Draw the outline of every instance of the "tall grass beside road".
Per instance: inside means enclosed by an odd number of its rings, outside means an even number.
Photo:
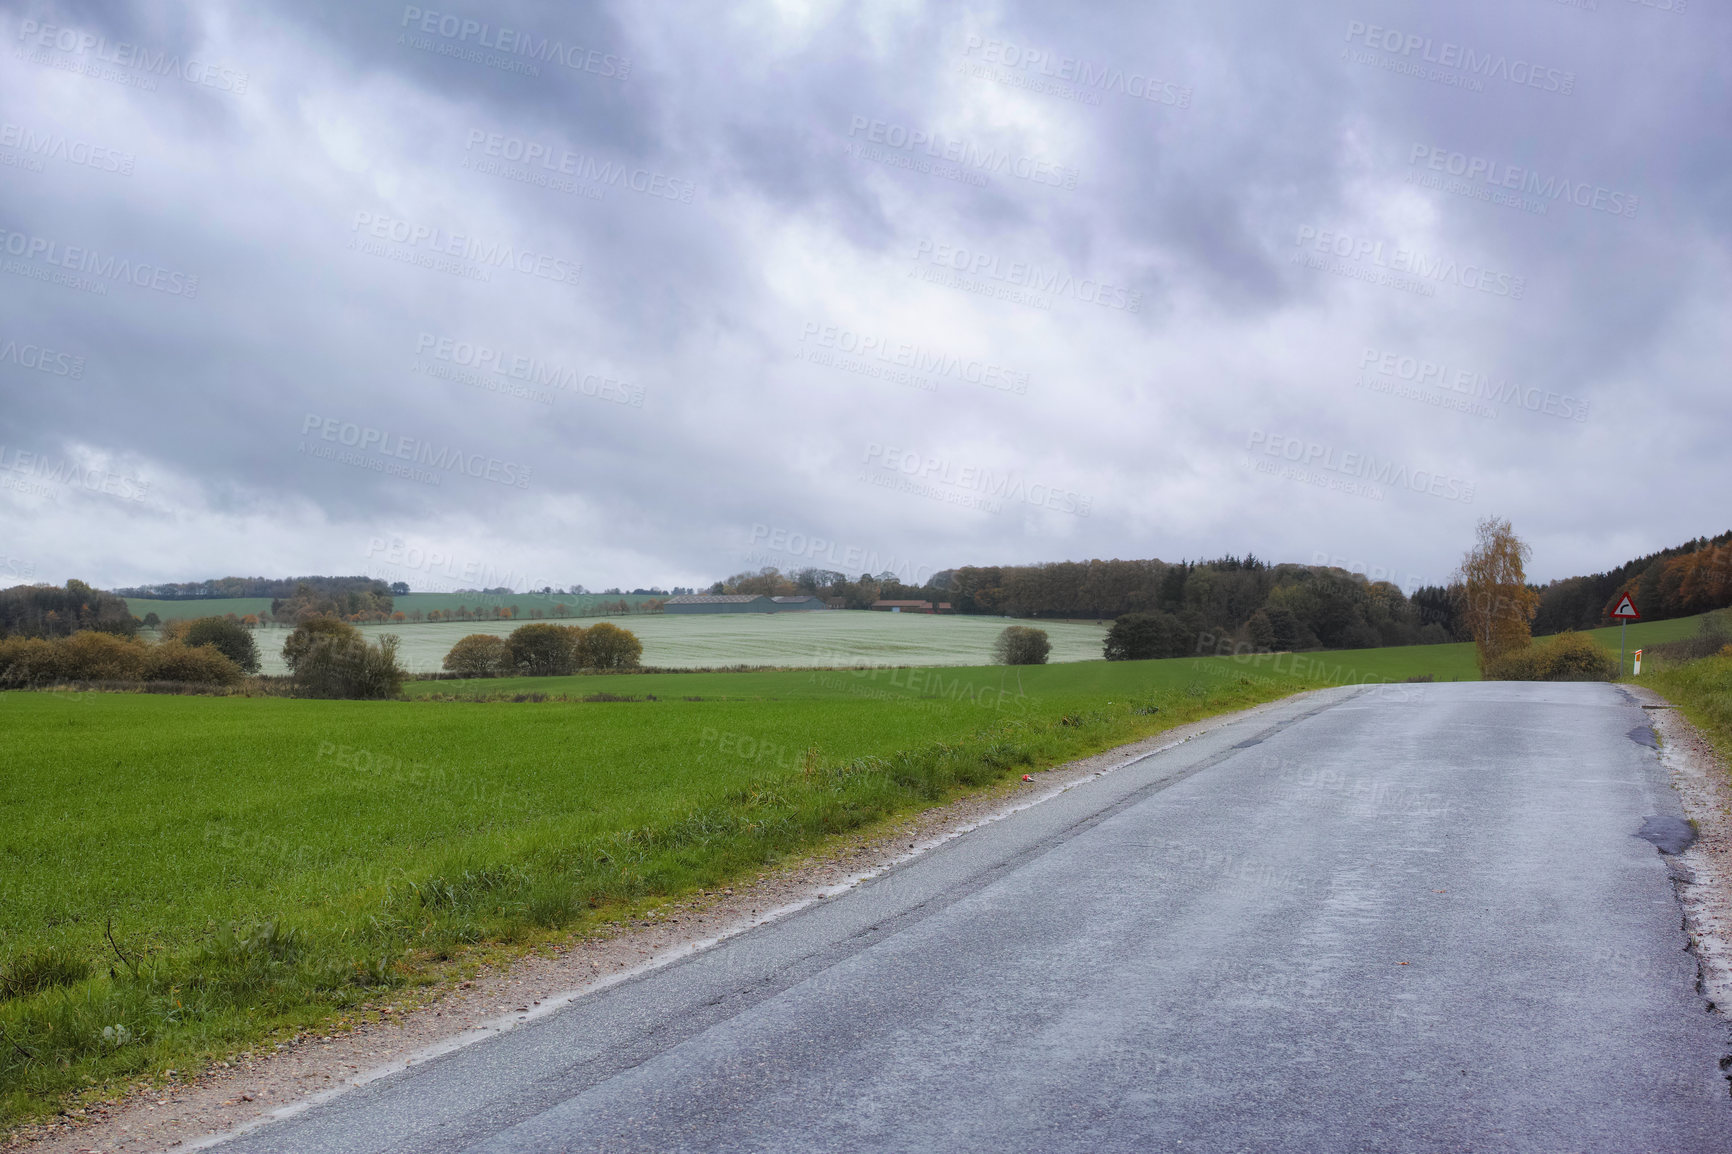
[[[1670,668],[1646,669],[1636,682],[1650,687],[1678,706],[1689,721],[1708,737],[1725,760],[1732,765],[1732,655],[1708,657]]]

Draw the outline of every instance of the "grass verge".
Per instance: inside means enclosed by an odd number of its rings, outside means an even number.
[[[1732,657],[1715,656],[1698,660],[1671,668],[1645,670],[1635,681],[1653,689],[1679,707],[1686,717],[1715,747],[1724,759],[1732,764]]]

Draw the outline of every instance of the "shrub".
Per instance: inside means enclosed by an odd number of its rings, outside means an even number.
[[[283,655],[293,675],[296,692],[302,696],[335,699],[382,699],[398,695],[407,673],[397,663],[398,636],[383,634],[375,645],[368,645],[357,628],[330,617],[313,617],[296,627],[284,644]]]
[[[543,623],[533,623],[521,626],[512,632],[507,640],[511,663],[517,672],[533,677],[574,673],[580,666],[583,629],[575,626],[569,627]]]
[[[0,684],[12,687],[37,686],[49,684],[65,679],[63,653],[59,646],[47,639],[16,637],[0,640]]]
[[[87,629],[64,639],[18,638],[0,641],[0,685],[41,687],[67,681],[167,681],[200,684],[231,685],[241,680],[242,669],[211,645],[188,646],[173,638],[150,648],[135,640]]]
[[[333,617],[315,616],[299,624],[284,642],[282,655],[291,672],[297,673],[301,665],[318,649],[333,647],[345,648],[364,644],[359,630]]]
[[[188,646],[177,640],[170,639],[146,650],[140,674],[146,680],[218,685],[234,685],[244,677],[241,668],[216,648],[210,645]]]
[[[1136,612],[1122,615],[1113,622],[1104,643],[1104,655],[1107,660],[1142,660],[1186,655],[1192,647],[1192,637],[1177,618],[1170,614],[1157,612]]]
[[[214,646],[246,673],[257,673],[260,668],[258,649],[252,632],[237,620],[214,616],[189,621],[179,633],[179,639],[189,647],[204,645]]]
[[[633,668],[638,665],[643,650],[639,639],[631,632],[607,622],[600,622],[581,632],[578,647],[581,663],[586,668],[609,669]]]
[[[445,656],[442,665],[443,669],[469,677],[493,676],[507,671],[511,664],[510,649],[505,639],[491,634],[471,634],[460,639]]]
[[[150,651],[137,641],[108,633],[85,630],[56,642],[62,657],[61,676],[72,680],[117,681],[137,680],[141,677]]]
[[[1013,625],[1005,628],[995,641],[994,656],[996,663],[1005,665],[1046,664],[1051,647],[1047,632],[1037,628]]]
[[[1486,662],[1483,675],[1486,680],[1528,681],[1611,681],[1619,674],[1617,658],[1586,635],[1566,631],[1544,641],[1491,658]]]
[[[351,684],[349,696],[360,699],[387,699],[398,695],[407,673],[398,663],[397,656],[400,639],[396,634],[382,634],[375,644],[364,646],[360,653]]]

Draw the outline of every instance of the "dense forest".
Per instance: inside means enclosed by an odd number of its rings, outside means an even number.
[[[711,586],[711,593],[817,594],[862,609],[878,598],[948,601],[955,612],[1032,618],[1117,619],[1132,614],[1145,616],[1136,629],[1162,655],[1183,655],[1226,641],[1259,649],[1287,650],[1353,648],[1469,640],[1460,618],[1460,587],[1421,587],[1408,596],[1394,585],[1331,567],[1268,563],[1250,555],[1209,561],[1099,560],[1014,566],[968,566],[939,572],[922,587],[903,585],[890,573],[852,577],[832,570],[804,569],[784,574],[773,568],[735,575]],[[1534,589],[1540,601],[1532,632],[1537,635],[1606,626],[1608,609],[1625,590],[1631,592],[1644,619],[1663,619],[1732,606],[1732,536],[1731,532],[1640,557],[1605,573],[1559,580]]]
[[[832,570],[804,569],[784,575],[772,568],[733,576],[711,587],[714,592],[786,594],[811,593],[863,609],[877,599],[917,599],[951,603],[955,612],[1033,618],[1108,619],[1134,613],[1153,615],[1162,655],[1191,654],[1205,636],[1211,645],[1223,639],[1274,649],[1353,648],[1460,641],[1454,600],[1446,589],[1420,589],[1410,599],[1396,586],[1337,569],[1293,564],[1271,565],[1251,556],[1171,563],[1156,560],[1060,562],[1026,566],[966,567],[939,572],[924,586],[901,585],[891,573],[853,578]]]
[[[1606,625],[1606,613],[1623,593],[1630,592],[1643,619],[1652,620],[1688,616],[1732,605],[1732,531],[1712,538],[1703,538],[1630,561],[1607,572],[1555,581],[1540,590],[1540,606],[1532,626],[1535,635]]]
[[[56,638],[86,630],[129,636],[136,632],[138,624],[121,597],[95,589],[81,581],[69,580],[64,588],[45,585],[19,585],[0,591],[0,638],[13,637]]]

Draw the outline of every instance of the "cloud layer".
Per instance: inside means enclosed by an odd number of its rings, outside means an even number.
[[[0,17],[8,63],[0,73],[0,577],[115,585],[222,575],[386,571],[413,584],[698,584],[751,564],[922,567],[1117,556],[1325,558],[1424,582],[1444,579],[1484,514],[1513,517],[1543,578],[1599,569],[1653,548],[1728,528],[1728,198],[1726,12],[1616,0],[1470,5],[1053,6],[784,3],[711,6],[10,5]]]

